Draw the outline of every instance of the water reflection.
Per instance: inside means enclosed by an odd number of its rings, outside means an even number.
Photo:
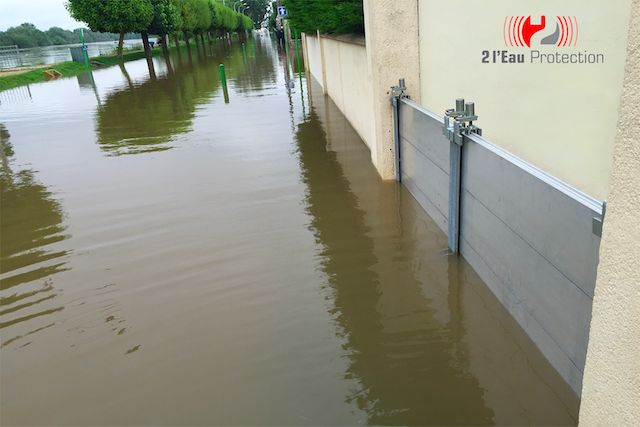
[[[189,131],[197,104],[202,102],[217,89],[217,82],[209,77],[203,67],[184,65],[180,68],[177,80],[166,77],[150,79],[140,85],[134,85],[126,70],[126,66],[121,64],[121,69],[128,84],[126,88],[113,92],[107,96],[97,114],[97,122],[98,142],[101,148],[110,155],[135,154],[168,150],[173,147],[169,144],[174,136]]]
[[[2,162],[0,174],[2,215],[0,221],[1,240],[0,245],[0,288],[2,295],[0,302],[0,330],[34,319],[26,329],[21,328],[2,335],[10,337],[2,342],[3,347],[19,339],[51,326],[48,316],[64,308],[56,302],[57,293],[53,286],[51,277],[67,269],[67,251],[54,249],[55,244],[68,238],[63,222],[64,214],[60,205],[46,187],[37,181],[34,171],[27,169],[12,171],[11,160],[14,155],[9,133],[5,126],[0,124],[0,139]]]
[[[313,110],[307,121],[298,126],[297,137],[304,180],[308,187],[307,203],[315,235],[323,245],[323,268],[333,289],[334,312],[341,330],[347,339],[350,364],[346,377],[358,380],[359,388],[346,398],[368,414],[368,424],[381,425],[395,424],[414,425],[419,424],[476,425],[492,423],[493,412],[485,406],[477,380],[466,371],[464,357],[456,357],[457,349],[449,331],[439,327],[417,282],[411,275],[411,265],[402,261],[401,255],[410,251],[402,247],[403,240],[386,249],[399,256],[396,263],[381,264],[371,235],[373,231],[365,224],[364,213],[358,206],[358,199],[352,192],[334,152],[327,150],[327,141],[317,114]],[[387,294],[379,269],[385,275],[396,274],[394,296]],[[388,185],[379,201],[395,205],[394,188]],[[398,316],[387,316],[383,311],[387,302]]]
[[[173,143],[178,135],[189,132],[198,106],[207,102],[221,89],[217,68],[218,62],[216,58],[223,58],[228,78],[236,87],[237,93],[243,94],[262,89],[266,84],[275,82],[275,72],[271,57],[259,46],[260,53],[246,62],[235,52],[229,54],[229,46],[220,42],[210,45],[213,56],[206,55],[198,47],[196,56],[192,56],[191,49],[178,50],[160,60],[164,62],[167,72],[159,76],[152,74],[149,79],[138,85],[134,84],[127,71],[126,64],[121,64],[120,68],[128,86],[110,93],[101,104],[101,108],[97,112],[97,124],[98,144],[108,155],[113,156],[163,151],[173,149]],[[188,61],[182,60],[186,50]]]

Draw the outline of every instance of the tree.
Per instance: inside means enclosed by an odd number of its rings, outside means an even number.
[[[195,4],[196,16],[197,18],[195,24],[194,32],[200,35],[202,41],[204,45],[203,33],[209,30],[211,26],[212,20],[212,16],[208,4],[208,0],[196,0]],[[196,42],[197,44],[197,37]]]
[[[176,32],[180,27],[181,21],[177,3],[175,0],[151,0],[153,11],[153,17],[148,29],[148,33],[160,35],[162,39],[162,48],[166,53],[168,45],[167,35]]]
[[[59,27],[52,27],[45,32],[47,36],[53,45],[59,45],[66,44],[77,43],[78,39],[74,37],[74,33],[70,31],[63,29]]]
[[[265,19],[265,18],[269,3],[269,0],[245,0],[247,7],[246,15],[248,15],[252,20],[256,28],[259,28]]]
[[[189,48],[189,33],[194,31],[198,24],[198,19],[197,15],[198,11],[197,0],[179,0],[179,11],[181,18],[181,25],[180,30],[183,32],[187,48]]]
[[[79,43],[80,39],[80,28],[71,31],[56,27],[52,27],[45,31],[37,30],[32,24],[28,23],[19,26],[10,28],[5,32],[0,32],[0,46],[7,45],[17,45],[21,48],[40,46],[72,44]],[[94,32],[84,27],[84,39],[86,43],[94,42],[118,40],[119,34],[112,33]],[[137,34],[131,33],[127,33],[124,38],[138,38]]]
[[[107,32],[116,32],[120,34],[118,46],[118,54],[122,59],[122,48],[125,32],[142,32],[147,30],[153,18],[153,8],[150,0],[69,0],[66,6],[73,18],[86,23],[92,31]]]
[[[48,46],[52,44],[47,34],[38,29],[32,23],[24,23],[18,26],[9,28],[6,32],[2,33],[3,44],[13,45],[12,44],[18,45],[21,48],[25,48],[41,46]]]

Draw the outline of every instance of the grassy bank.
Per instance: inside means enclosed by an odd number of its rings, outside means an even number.
[[[85,72],[85,65],[70,61],[68,62],[58,63],[46,68],[40,68],[27,71],[20,73],[16,73],[4,76],[0,72],[0,91],[17,87],[29,84],[47,81],[45,74],[45,70],[54,70],[61,74],[61,77],[68,77],[77,75]],[[101,67],[115,65],[119,63],[119,59],[117,55],[106,55],[91,58],[91,65],[94,70]],[[143,49],[142,50],[128,51],[123,54],[123,58],[124,62],[145,58]],[[162,53],[161,49],[153,49],[154,55]]]

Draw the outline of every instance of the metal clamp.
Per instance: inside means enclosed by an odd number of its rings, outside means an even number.
[[[463,98],[458,98],[456,101],[456,109],[447,109],[445,112],[443,130],[443,134],[453,143],[459,145],[463,145],[464,136],[472,133],[482,135],[482,129],[474,125],[473,122],[479,118],[475,114],[475,107],[473,102],[465,102]]]
[[[399,79],[399,84],[391,87],[390,98],[391,103],[393,103],[395,98],[395,100],[402,98],[408,98],[408,97],[405,93],[407,88],[406,87],[405,80],[406,79],[403,78]]]

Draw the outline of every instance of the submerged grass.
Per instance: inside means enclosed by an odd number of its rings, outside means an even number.
[[[34,83],[43,82],[48,80],[45,71],[50,70],[54,70],[60,74],[60,77],[68,77],[77,75],[86,71],[85,65],[71,61],[60,63],[44,68],[39,68],[19,73],[11,74],[3,77],[0,72],[0,91]],[[92,69],[97,69],[102,67],[116,65],[121,61],[116,54],[94,57],[90,59]],[[142,59],[145,55],[143,50],[124,51],[123,56],[124,62]],[[161,53],[161,49],[153,49],[151,54],[155,55]]]

